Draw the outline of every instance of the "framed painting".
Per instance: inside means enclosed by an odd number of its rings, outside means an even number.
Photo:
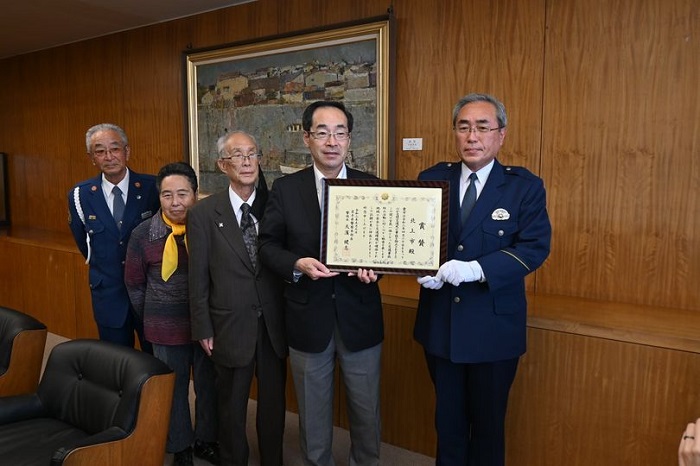
[[[269,187],[277,178],[311,165],[311,156],[303,141],[302,114],[307,105],[318,100],[342,101],[355,118],[351,146],[346,164],[385,179],[393,176],[393,144],[390,137],[393,120],[390,114],[392,81],[391,15],[365,21],[203,50],[186,51],[184,59],[186,71],[187,125],[189,161],[197,173],[202,197],[226,188],[228,180],[217,168],[217,139],[229,131],[240,130],[250,133],[257,139],[262,156],[260,163]]]

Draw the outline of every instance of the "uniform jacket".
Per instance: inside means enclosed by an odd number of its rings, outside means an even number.
[[[241,230],[232,207],[227,189],[201,200],[188,210],[187,233],[189,256],[189,272],[190,306],[193,339],[198,340],[214,337],[213,359],[217,364],[227,367],[241,367],[250,363],[255,354],[257,337],[258,313],[262,313],[272,345],[278,357],[287,357],[287,348],[284,333],[284,318],[282,310],[281,280],[277,277],[258,260],[258,268],[254,269],[246,248]],[[251,213],[259,222],[263,221],[267,192],[263,181],[257,191],[255,200],[251,207]]]
[[[124,282],[124,264],[128,242],[132,231],[139,223],[155,214],[159,208],[159,199],[154,176],[140,174],[130,171],[128,195],[123,218],[121,231],[117,226],[108,206],[102,191],[102,175],[78,183],[80,203],[84,215],[85,225],[80,219],[74,201],[74,187],[68,194],[69,225],[77,246],[85,258],[88,254],[87,235],[89,235],[91,251],[89,266],[89,278],[94,316],[97,323],[106,327],[117,328],[123,326],[130,308],[130,302]]]
[[[308,257],[319,259],[321,242],[321,216],[316,189],[313,167],[277,179],[273,186],[260,234],[260,255],[265,264],[286,281],[284,292],[288,343],[290,347],[304,352],[317,353],[326,350],[337,323],[344,344],[351,351],[359,351],[379,344],[384,336],[381,298],[377,283],[366,284],[344,273],[332,278],[322,278],[314,281],[303,274],[295,283],[293,276],[294,265],[299,258]],[[375,178],[371,175],[348,168],[347,178]]]
[[[546,198],[543,181],[523,167],[505,167],[496,160],[482,191],[464,227],[460,225],[460,209],[459,190],[461,163],[441,163],[420,173],[419,180],[447,180],[450,184],[448,247],[448,260],[478,261],[487,281],[463,283],[456,287],[446,283],[440,290],[421,289],[414,334],[417,341],[423,345],[427,353],[459,363],[491,362],[514,358],[524,354],[526,347],[526,301],[524,277],[539,267],[550,253],[551,228],[546,209]]]

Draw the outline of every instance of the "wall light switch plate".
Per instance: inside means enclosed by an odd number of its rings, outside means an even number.
[[[417,151],[422,150],[422,138],[403,138],[402,142],[402,146],[404,151]]]

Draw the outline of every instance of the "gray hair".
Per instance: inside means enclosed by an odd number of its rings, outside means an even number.
[[[452,119],[453,127],[455,126],[457,117],[461,109],[467,104],[475,102],[487,102],[493,105],[496,110],[496,116],[499,128],[507,126],[507,117],[505,107],[501,101],[494,97],[488,94],[472,93],[461,98],[454,107]]]
[[[114,124],[108,123],[103,123],[94,126],[89,129],[86,133],[86,144],[87,152],[90,153],[91,151],[91,140],[94,134],[101,131],[112,131],[116,132],[119,136],[122,142],[123,146],[128,146],[128,139],[126,134],[124,130],[120,127]]]
[[[217,140],[217,152],[220,158],[225,155],[225,146],[229,139],[238,134],[247,136],[252,140],[256,148],[256,152],[260,150],[256,139],[253,135],[241,130],[233,130],[235,131],[228,132],[222,136]]]

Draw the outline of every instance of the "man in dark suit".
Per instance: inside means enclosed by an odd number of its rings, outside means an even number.
[[[253,375],[257,376],[258,385],[257,425],[261,466],[282,466],[282,447],[285,418],[286,346],[282,306],[281,281],[257,259],[257,226],[262,219],[268,191],[263,178],[259,180],[259,149],[254,137],[236,130],[221,137],[217,143],[219,158],[216,165],[231,181],[228,189],[203,199],[187,212],[187,237],[189,253],[189,289],[193,339],[197,340],[214,361],[217,374],[216,384],[219,410],[219,437],[221,465],[244,466],[248,464],[249,448],[246,435],[247,406]]]
[[[495,159],[505,138],[507,120],[504,105],[489,94],[470,94],[460,100],[453,110],[453,125],[456,148],[462,163],[441,163],[420,173],[419,180],[446,180],[450,182],[448,261],[441,265],[436,275],[418,278],[422,286],[414,332],[415,337],[423,346],[436,395],[437,465],[503,466],[505,462],[504,425],[509,391],[515,376],[518,362],[526,347],[526,301],[524,277],[539,267],[550,253],[551,228],[546,209],[545,191],[542,180],[523,168],[503,166]]]
[[[132,347],[135,343],[134,330],[138,333],[141,349],[152,354],[151,345],[143,338],[143,322],[135,316],[124,282],[124,264],[128,242],[133,229],[144,220],[151,217],[159,208],[159,198],[154,176],[135,173],[126,167],[131,152],[127,137],[123,129],[113,124],[100,124],[90,128],[86,134],[86,144],[88,157],[101,172],[98,176],[79,183],[68,193],[69,225],[77,245],[89,265],[89,278],[94,316],[96,321],[100,339]]]
[[[379,390],[381,345],[383,338],[383,316],[377,276],[372,270],[359,269],[356,273],[340,274],[331,271],[319,261],[321,223],[320,196],[323,178],[374,178],[368,174],[346,167],[344,162],[349,150],[353,119],[342,103],[319,101],[308,106],[303,113],[302,122],[304,142],[312,154],[313,166],[275,181],[261,229],[260,254],[263,262],[286,281],[285,296],[285,314],[292,372],[299,409],[300,445],[305,464],[332,466],[333,402],[333,375],[337,357],[347,394],[347,405],[351,437],[350,465],[379,465],[380,435]]]

